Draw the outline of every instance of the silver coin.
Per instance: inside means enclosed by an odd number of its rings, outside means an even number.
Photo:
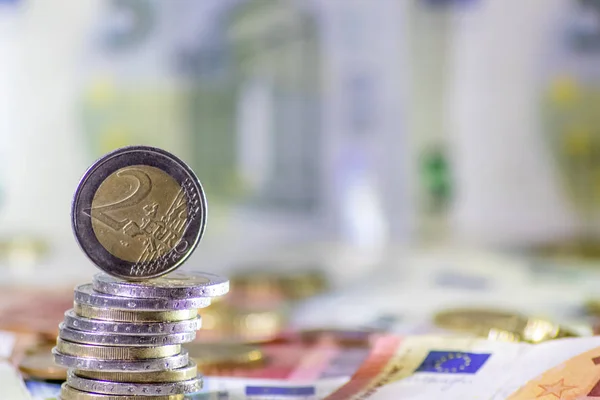
[[[178,271],[156,279],[149,280],[142,282],[129,282],[104,274],[96,274],[93,279],[93,288],[97,291],[118,296],[134,298],[157,298],[180,299],[208,296],[220,296],[227,293],[229,289],[229,282],[226,278],[210,273],[195,271]]]
[[[130,280],[142,280],[160,276],[176,269],[188,258],[196,247],[205,229],[207,206],[204,192],[199,181],[191,169],[177,157],[163,150],[145,146],[130,146],[111,152],[95,162],[84,174],[77,188],[72,205],[72,223],[74,234],[82,250],[97,266],[108,274]]]
[[[56,400],[141,400],[183,400],[187,397],[182,394],[173,395],[145,396],[113,395],[100,394],[82,391],[75,389],[65,383],[61,385],[60,397]]]
[[[111,372],[124,371],[154,371],[169,370],[181,368],[187,365],[189,361],[188,353],[183,348],[180,354],[168,357],[143,360],[130,360],[126,361],[118,360],[106,360],[73,356],[60,353],[56,349],[52,349],[55,363],[64,367],[82,370],[109,371]]]
[[[196,333],[192,332],[169,334],[145,335],[116,335],[111,333],[101,332],[89,332],[76,330],[66,327],[63,322],[59,326],[59,337],[65,340],[78,343],[117,346],[141,347],[188,343],[194,340]]]
[[[187,394],[199,391],[202,387],[202,381],[199,377],[185,381],[161,383],[131,383],[115,382],[82,378],[74,374],[73,371],[68,371],[67,384],[73,388],[83,391],[111,395],[138,395],[143,396],[160,395]]]
[[[162,322],[142,323],[118,322],[90,319],[78,316],[72,308],[65,312],[65,317],[64,322],[65,326],[76,330],[92,332],[105,332],[117,335],[145,335],[168,334],[191,332],[195,332],[201,328],[201,320],[200,316],[194,319],[175,322]]]
[[[86,284],[75,287],[74,296],[75,301],[79,303],[97,307],[121,309],[134,310],[183,310],[203,308],[208,307],[212,301],[207,297],[190,298],[184,299],[152,298],[140,298],[122,297],[94,291],[91,284]]]

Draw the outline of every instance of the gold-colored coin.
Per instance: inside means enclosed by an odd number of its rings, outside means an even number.
[[[312,269],[308,269],[287,274],[286,276],[282,277],[284,291],[288,297],[295,300],[299,300],[311,297],[319,294],[328,289],[328,283],[326,277],[323,271]]]
[[[137,310],[137,311],[102,308],[76,303],[74,303],[74,310],[77,315],[86,318],[110,321],[129,322],[175,322],[193,319],[197,317],[198,313],[197,309],[185,310],[153,311]]]
[[[175,382],[184,381],[196,378],[198,374],[196,363],[190,359],[188,366],[174,370],[133,372],[115,372],[99,371],[75,370],[75,375],[81,377],[90,379],[117,382],[136,383]]]
[[[274,266],[273,270],[256,268],[236,273],[231,279],[232,295],[241,299],[256,302],[264,301],[291,300],[298,300],[310,297],[323,292],[328,286],[326,278],[323,272],[315,269],[306,269],[296,270],[292,272],[284,272],[278,271]]]
[[[258,347],[240,344],[233,344],[213,343],[209,344],[195,343],[190,343],[184,345],[189,354],[189,357],[193,359],[198,366],[198,370],[206,374],[212,371],[227,369],[248,368],[262,365],[265,360],[264,354]]]
[[[7,238],[0,238],[0,258],[9,261],[5,265],[18,264],[32,264],[47,256],[50,250],[50,246],[46,240],[40,237],[25,235],[15,235]]]
[[[93,393],[80,391],[71,387],[64,383],[61,388],[61,400],[139,400],[141,397],[145,400],[185,400],[185,394],[150,396],[144,396],[112,395]]]
[[[240,302],[267,303],[271,303],[285,300],[286,297],[280,273],[271,271],[256,269],[251,269],[245,271],[239,272],[233,275],[230,279],[231,292],[230,296],[236,297]]]
[[[435,314],[434,323],[444,329],[472,334],[492,340],[537,343],[563,337],[572,337],[577,335],[558,325],[544,319],[528,317],[514,312],[490,309],[463,308],[446,310]]]
[[[205,194],[197,177],[185,163],[173,155],[163,150],[147,146],[128,146],[111,152],[96,161],[83,175],[75,193],[72,204],[71,220],[75,236],[84,253],[101,269],[110,275],[132,281],[140,281],[161,276],[178,268],[194,251],[204,231],[207,207]]]
[[[63,354],[79,357],[88,358],[94,358],[108,360],[134,360],[160,358],[176,355],[181,352],[181,345],[169,345],[154,347],[118,347],[106,346],[88,345],[65,341],[59,338],[57,341],[56,350]]]
[[[563,241],[544,244],[531,249],[536,255],[561,263],[577,262],[584,263],[592,263],[600,258],[600,242],[587,238],[583,238],[579,239],[565,240]]]
[[[266,309],[260,308],[249,308],[238,305],[233,305],[226,302],[219,302],[204,309],[200,312],[203,320],[203,329],[197,332],[196,341],[207,343],[220,342],[224,341],[231,342],[260,343],[272,340],[280,333],[285,325],[288,314],[286,308],[282,306],[275,308]]]
[[[147,165],[134,165],[119,169],[108,176],[99,186],[92,200],[91,214],[93,231],[100,244],[110,253],[120,259],[134,263],[151,262],[172,250],[181,238],[187,221],[187,201],[180,185],[174,178],[161,169]],[[138,238],[150,235],[161,247],[161,251],[150,251],[147,242]],[[136,207],[135,197],[144,198]],[[129,194],[125,201],[122,194]],[[128,200],[131,206],[124,205]],[[137,185],[132,184],[137,181]]]
[[[66,380],[67,373],[67,369],[54,363],[54,358],[51,352],[51,347],[42,347],[26,353],[22,360],[19,363],[18,367],[20,371],[32,378],[47,380]]]

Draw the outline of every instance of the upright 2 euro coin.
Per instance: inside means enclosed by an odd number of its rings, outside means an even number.
[[[207,209],[206,199],[202,186],[194,173],[183,161],[163,150],[146,146],[133,146],[119,149],[106,155],[94,163],[82,177],[75,194],[72,206],[72,223],[75,236],[84,253],[101,269],[109,275],[132,281],[139,281],[161,276],[178,268],[191,254],[196,247],[205,229]]]

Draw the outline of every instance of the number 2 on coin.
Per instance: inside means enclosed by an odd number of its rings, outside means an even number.
[[[152,185],[150,177],[145,172],[135,168],[130,168],[117,172],[118,177],[131,177],[137,181],[137,186],[133,192],[128,196],[116,202],[105,205],[84,209],[83,213],[103,223],[116,231],[120,231],[129,222],[128,218],[120,221],[110,216],[108,213],[133,206],[137,205],[145,199],[151,191]]]

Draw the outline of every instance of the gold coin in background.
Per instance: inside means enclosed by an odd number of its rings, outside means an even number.
[[[50,251],[50,243],[46,239],[32,235],[22,235],[16,234],[10,237],[0,238],[0,259],[7,262],[1,264],[10,266],[11,265],[34,265],[48,255]]]
[[[277,272],[257,269],[252,269],[233,274],[230,278],[230,300],[241,302],[264,303],[270,303],[284,301],[286,298],[280,276]]]
[[[93,197],[91,211],[93,232],[100,243],[110,253],[120,259],[131,262],[151,262],[160,254],[166,254],[180,241],[187,218],[187,201],[178,182],[163,170],[147,165],[136,165],[122,168],[112,173],[101,183]],[[135,236],[141,237],[145,234],[152,234],[160,229],[165,230],[166,222],[176,221],[179,225],[171,227],[161,240],[161,244],[169,246],[161,253],[157,252],[149,258],[143,258],[146,253],[146,243]],[[144,198],[136,207],[138,198]],[[168,213],[176,213],[174,217]]]
[[[316,269],[307,269],[290,273],[282,277],[284,291],[288,297],[295,300],[299,300],[315,296],[324,292],[329,289],[328,281],[324,272]]]
[[[199,311],[203,322],[202,330],[197,331],[196,342],[210,343],[226,341],[231,342],[261,343],[270,341],[277,337],[286,325],[289,315],[289,311],[285,304],[279,304],[271,308],[245,307],[230,304],[225,301],[221,301]]]
[[[21,372],[32,378],[44,380],[66,380],[67,374],[67,369],[54,363],[54,358],[51,352],[52,347],[39,347],[27,352],[19,362],[18,367]]]
[[[232,275],[230,280],[231,284],[231,296],[234,301],[238,300],[242,301],[259,302],[299,300],[311,297],[319,294],[328,289],[328,283],[324,272],[316,269],[304,269],[300,267],[293,271],[279,271],[275,265],[270,269],[265,267],[247,268]]]
[[[203,321],[203,328],[198,333],[195,341],[205,343],[228,342],[263,343],[276,339],[285,327],[295,300],[299,300],[313,296],[322,292],[328,287],[327,281],[323,272],[316,270],[281,271],[271,270],[266,267],[252,267],[232,274],[230,281],[231,290],[228,296],[199,311]]]
[[[197,343],[188,343],[183,346],[189,352],[189,357],[195,361],[200,372],[207,374],[214,372],[233,369],[257,367],[263,365],[265,361],[265,356],[261,350],[257,347],[249,345],[232,343],[213,343],[209,344]]]
[[[545,319],[529,317],[518,313],[508,311],[491,309],[462,308],[445,310],[437,313],[434,317],[434,323],[443,329],[471,334],[492,340],[537,343],[563,337],[572,337],[577,335],[564,328]]]
[[[582,237],[578,239],[566,240],[553,243],[549,243],[530,249],[537,256],[559,262],[593,262],[600,259],[600,241],[594,240],[591,238]]]

